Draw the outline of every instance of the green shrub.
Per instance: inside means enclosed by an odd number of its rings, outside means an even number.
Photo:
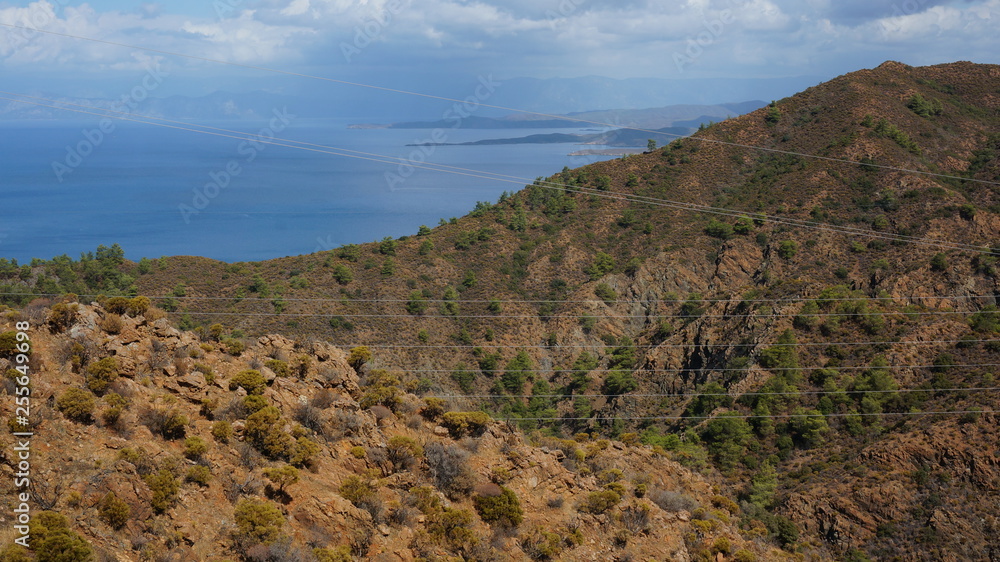
[[[752,432],[749,423],[735,412],[727,412],[712,419],[706,424],[701,436],[717,465],[723,469],[733,469],[745,453],[746,446],[752,436]]]
[[[279,359],[270,359],[265,362],[265,366],[269,369],[274,372],[276,376],[283,377],[287,377],[291,375],[291,370],[287,362]]]
[[[89,365],[86,369],[86,380],[88,388],[94,393],[99,395],[103,393],[113,381],[117,379],[119,374],[117,361],[112,357],[106,357]]]
[[[0,551],[0,560],[7,562],[32,562],[33,558],[28,553],[29,551],[25,548],[17,544],[11,543],[1,550]]]
[[[241,340],[233,338],[226,338],[221,342],[224,347],[229,354],[234,356],[238,356],[242,354],[246,347],[244,343]]]
[[[726,537],[722,536],[715,539],[712,544],[711,551],[714,554],[719,554],[728,555],[731,551],[731,544],[730,540]]]
[[[523,511],[516,493],[505,487],[501,487],[501,493],[497,495],[478,495],[474,497],[475,508],[482,520],[488,523],[510,528],[517,527],[523,521]]]
[[[406,305],[407,312],[412,315],[421,315],[427,310],[429,303],[421,291],[415,289],[410,295]]]
[[[139,296],[129,299],[126,308],[126,313],[130,316],[134,317],[146,314],[151,305],[150,299],[144,296]]]
[[[346,285],[353,281],[354,278],[352,270],[347,266],[343,264],[339,264],[334,267],[333,274],[333,278],[341,285]]]
[[[893,124],[889,123],[886,119],[882,118],[875,125],[873,129],[874,133],[878,136],[888,138],[894,141],[898,145],[914,154],[921,155],[921,149],[907,134]]]
[[[74,324],[78,317],[78,305],[74,303],[68,303],[62,302],[52,305],[47,321],[51,327],[53,331],[58,332],[64,331]]]
[[[381,405],[394,411],[400,405],[402,391],[397,386],[400,382],[398,378],[383,370],[374,370],[368,378],[364,393],[359,400],[359,405],[363,408],[369,408],[376,405]]]
[[[218,441],[222,443],[227,443],[233,434],[233,429],[231,425],[228,421],[218,421],[213,424],[211,432],[213,437]]]
[[[378,253],[385,255],[395,255],[398,244],[395,240],[390,237],[384,237],[378,246]]]
[[[21,351],[18,346],[26,343],[28,344],[21,349],[27,348],[26,353],[30,353],[30,342],[19,342],[17,338],[17,331],[8,331],[6,332],[0,333],[0,358],[12,359]]]
[[[605,379],[603,387],[604,392],[609,395],[619,395],[634,391],[638,387],[638,383],[631,373],[627,371],[617,369],[611,371]]]
[[[249,415],[261,410],[269,404],[265,397],[258,395],[247,395],[242,400],[242,404],[246,411],[247,415]]]
[[[272,545],[280,539],[282,528],[285,522],[284,516],[279,508],[270,502],[255,499],[243,498],[237,504],[234,511],[234,517],[236,525],[235,537],[239,543],[246,545]]]
[[[798,541],[799,535],[799,531],[795,523],[790,518],[778,515],[768,519],[766,522],[768,530],[771,532],[773,537],[783,546],[789,545]]]
[[[153,495],[151,505],[155,513],[160,514],[164,513],[173,503],[179,490],[180,485],[172,472],[165,468],[163,468],[154,474],[151,474],[145,477],[146,483]]]
[[[451,374],[452,380],[456,382],[464,393],[471,393],[476,376],[475,372],[467,368],[467,366],[463,363],[459,363]]]
[[[729,224],[713,219],[712,218],[704,229],[704,231],[707,235],[724,240],[728,240],[733,236],[734,228]]]
[[[87,541],[69,529],[67,518],[59,513],[48,511],[43,511],[35,515],[31,523],[31,542],[36,562],[91,562],[96,559],[93,549]]]
[[[184,456],[190,459],[197,459],[207,452],[208,447],[204,440],[197,436],[190,436],[185,441]]]
[[[372,353],[367,346],[358,346],[351,349],[347,360],[348,360],[349,365],[357,371],[359,371],[363,365],[372,360]]]
[[[468,433],[475,434],[481,433],[487,426],[491,420],[490,416],[486,412],[476,411],[474,412],[446,412],[441,417],[441,425],[448,429],[450,434],[456,438],[464,435]]]
[[[395,263],[392,258],[386,258],[380,271],[380,275],[383,277],[392,277],[395,273],[396,267]]]
[[[702,301],[702,296],[698,293],[691,293],[682,304],[679,311],[679,315],[683,318],[688,319],[699,317],[704,313],[704,307]]]
[[[611,272],[615,269],[615,261],[613,257],[603,252],[598,252],[595,257],[593,263],[582,270],[589,276],[591,280],[596,280]]]
[[[298,438],[292,446],[289,455],[289,463],[297,467],[305,467],[311,465],[315,456],[322,450],[319,444],[308,438],[303,436]]]
[[[410,437],[399,435],[391,437],[388,443],[387,450],[389,460],[393,465],[396,470],[409,469],[417,465],[418,459],[424,455],[423,447],[414,439]]]
[[[247,417],[245,424],[244,435],[247,441],[268,457],[273,459],[280,458],[285,458],[289,456],[295,443],[292,437],[283,430],[280,411],[275,406],[268,406]]]
[[[140,415],[140,420],[149,428],[152,433],[161,435],[165,439],[179,439],[184,437],[186,432],[186,427],[189,421],[186,415],[182,414],[175,410],[168,410],[161,408],[155,408],[143,411]]]
[[[361,252],[360,246],[356,244],[348,244],[339,248],[336,253],[337,257],[353,262],[357,262],[360,258]]]
[[[778,254],[782,259],[789,260],[795,256],[798,250],[798,244],[792,240],[785,240],[780,243],[778,250]]]
[[[505,367],[505,371],[501,377],[501,383],[506,390],[513,393],[520,392],[526,380],[531,376],[533,368],[533,363],[531,358],[526,352],[522,350],[513,358],[509,361]]]
[[[57,409],[66,417],[71,420],[81,423],[88,423],[92,420],[92,416],[95,404],[95,400],[93,394],[86,390],[78,388],[69,388],[57,399],[56,404]]]
[[[937,253],[931,258],[930,263],[932,271],[942,272],[947,270],[949,266],[946,254],[942,253]]]
[[[618,504],[621,500],[621,496],[614,490],[604,490],[591,492],[578,509],[583,512],[594,514],[600,514],[604,513]]]
[[[200,465],[196,465],[189,468],[184,479],[189,482],[193,482],[203,487],[207,487],[212,477],[211,470],[206,466]]]
[[[435,541],[446,544],[455,549],[467,548],[476,544],[478,539],[472,529],[473,517],[469,511],[450,508],[446,508],[431,515],[426,522],[426,530]]]
[[[338,493],[357,507],[360,507],[372,501],[377,495],[377,490],[370,482],[356,475],[349,475],[342,483],[338,489]]]
[[[732,228],[734,233],[740,235],[747,235],[753,230],[754,224],[752,219],[745,216],[740,216],[736,221]]]
[[[769,125],[775,125],[780,121],[781,117],[781,112],[774,100],[769,105],[764,120]]]
[[[110,492],[102,498],[98,506],[98,513],[103,521],[116,530],[121,529],[128,522],[131,517],[131,509],[129,504],[117,497],[114,492]]]
[[[927,118],[940,115],[943,111],[943,104],[938,98],[925,99],[921,94],[915,94],[907,101],[907,107],[920,117]]]
[[[116,427],[120,420],[124,409],[122,406],[113,406],[108,408],[101,413],[101,417],[107,427]]]
[[[527,531],[519,534],[519,544],[524,553],[534,560],[547,560],[556,558],[563,551],[563,537],[556,533],[549,531],[542,527],[536,525]]]
[[[972,329],[977,332],[1000,332],[1000,313],[995,305],[988,305],[982,310],[971,315],[969,319],[969,324]]]
[[[109,313],[121,315],[126,313],[128,306],[128,298],[117,296],[108,298],[103,301],[102,306]]]
[[[960,206],[959,209],[959,213],[960,217],[966,220],[971,220],[975,217],[977,210],[975,206],[967,203]]]
[[[607,283],[601,283],[596,286],[594,291],[595,295],[603,300],[606,304],[611,305],[617,300],[618,296],[616,292]]]
[[[296,483],[300,480],[299,470],[289,464],[282,467],[270,468],[264,469],[264,474],[273,484],[277,486],[280,492],[284,492],[286,487]]]
[[[248,395],[262,395],[266,387],[266,381],[259,371],[255,370],[245,370],[236,374],[229,383],[229,390],[235,390],[238,388],[242,388],[246,391]]]

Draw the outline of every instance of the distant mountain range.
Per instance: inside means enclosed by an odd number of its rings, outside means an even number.
[[[614,109],[547,115],[535,113],[518,113],[495,118],[472,115],[461,119],[461,127],[465,129],[529,129],[552,128],[578,128],[594,125],[612,124],[618,128],[633,128],[656,129],[675,126],[696,128],[700,124],[716,121],[750,112],[766,105],[764,101],[755,100],[744,102],[709,105],[681,104],[641,109]],[[350,128],[380,128],[413,129],[452,128],[456,125],[456,117],[430,121],[411,121],[383,124],[354,124]]]
[[[695,129],[684,127],[667,127],[653,131],[649,130],[615,129],[607,132],[588,134],[547,133],[527,135],[523,137],[490,139],[459,143],[434,143],[430,142],[413,144],[407,146],[469,146],[519,144],[549,144],[568,143],[625,147],[633,147],[646,146],[649,140],[653,140],[659,144],[668,143],[678,138],[690,135]]]
[[[765,101],[754,100],[745,102],[714,105],[675,105],[656,108],[590,111],[561,115],[554,119],[546,119],[544,115],[523,113],[497,118],[471,116],[460,120],[453,118],[434,121],[406,122],[383,124],[353,124],[349,128],[366,129],[375,128],[416,129],[453,128],[457,126],[467,129],[516,129],[569,128],[578,129],[589,125],[615,124],[615,128],[584,134],[554,133],[532,134],[520,137],[488,139],[458,143],[419,143],[424,146],[443,145],[481,145],[570,143],[628,147],[646,146],[650,139],[662,144],[693,133],[700,126],[750,112],[765,106]]]
[[[820,82],[821,78],[807,76],[758,80],[736,79],[695,79],[687,80],[646,78],[621,80],[595,77],[542,79],[528,78],[497,79],[460,77],[448,83],[438,84],[420,93],[453,99],[466,99],[483,80],[490,80],[492,90],[478,100],[479,104],[463,122],[463,127],[474,128],[479,118],[500,118],[512,112],[496,107],[515,108],[519,111],[550,114],[593,113],[596,121],[607,122],[595,109],[615,108],[624,126],[635,126],[621,110],[640,110],[679,105],[726,105],[733,100],[764,100],[779,99]],[[293,85],[286,93],[255,91],[239,93],[220,91],[201,96],[150,97],[127,108],[133,113],[171,119],[211,120],[222,119],[266,119],[275,108],[286,108],[297,116],[312,118],[352,118],[374,122],[407,122],[419,119],[445,119],[454,102],[393,92],[342,86],[321,88],[310,82]],[[82,118],[79,113],[17,102],[1,101],[0,120]],[[103,97],[72,95],[35,90],[27,93],[44,99],[32,101],[45,104],[49,100],[105,109],[122,109],[118,95]],[[720,116],[746,113],[738,104]],[[413,86],[387,83],[386,87],[414,91]],[[514,128],[515,118],[508,118],[507,128]],[[667,115],[662,120],[671,122],[678,117]],[[650,128],[669,126],[665,121]],[[549,126],[537,122],[531,126]],[[538,119],[522,115],[521,119]]]

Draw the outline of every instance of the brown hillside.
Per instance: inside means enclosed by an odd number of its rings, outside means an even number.
[[[449,407],[514,419],[532,444],[581,434],[643,444],[711,480],[740,504],[737,525],[745,537],[756,532],[800,555],[850,559],[963,560],[996,557],[997,454],[996,425],[1000,319],[997,311],[1000,216],[1000,67],[961,62],[918,69],[890,61],[876,68],[851,73],[645,154],[564,171],[414,236],[264,262],[228,264],[195,258],[165,258],[134,264],[109,256],[80,263],[48,262],[0,269],[0,279],[26,303],[31,292],[97,294],[133,289],[169,311],[172,321],[233,352],[277,332],[310,345],[370,346],[370,368],[385,369],[416,397],[446,396]]]
[[[79,554],[59,560],[345,560],[444,560],[456,556],[478,560],[608,559],[625,557],[688,560],[718,552],[750,559],[785,559],[785,555],[736,527],[739,507],[718,493],[710,481],[649,448],[600,439],[543,439],[530,443],[504,423],[490,421],[465,428],[455,423],[462,415],[398,389],[385,373],[351,361],[352,354],[327,344],[302,342],[275,335],[259,337],[239,355],[224,352],[192,333],[172,329],[154,308],[134,317],[120,317],[98,306],[77,305],[68,326],[48,333],[40,307],[5,315],[0,332],[15,331],[15,322],[32,322],[32,499],[35,521],[45,519],[42,508],[66,516],[70,533],[84,537],[96,558]],[[43,530],[35,528],[31,552],[7,546],[3,560],[50,559],[57,547],[39,538]],[[13,513],[15,459],[7,436],[2,460],[4,508]],[[278,514],[274,520],[257,519],[257,527],[241,527],[240,506],[250,502]],[[116,364],[109,385],[94,393],[92,366],[106,356]],[[70,409],[63,400],[73,388],[94,404],[89,414]],[[261,374],[261,386],[237,386],[248,369]],[[281,484],[268,471],[293,467],[294,480]],[[262,427],[258,418],[272,407],[276,418]],[[123,514],[105,508],[111,493]],[[15,364],[6,352],[0,364],[5,372]],[[16,375],[5,378],[5,389],[13,395]],[[4,417],[13,415],[12,401],[4,401]],[[7,529],[5,545],[15,536]]]

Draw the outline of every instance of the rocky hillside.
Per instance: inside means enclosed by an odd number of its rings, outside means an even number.
[[[665,451],[582,434],[573,439],[540,438],[530,442],[510,426],[476,412],[456,412],[441,400],[423,400],[399,387],[394,375],[369,367],[364,349],[346,351],[320,341],[304,342],[272,334],[255,339],[243,351],[222,350],[215,339],[175,329],[140,297],[125,305],[111,298],[103,306],[61,302],[3,314],[0,364],[7,394],[15,394],[16,358],[7,343],[18,322],[31,322],[32,456],[30,502],[34,506],[31,551],[10,544],[17,534],[7,525],[2,560],[450,560],[503,560],[710,559],[763,560],[791,559],[761,538],[767,531],[738,529],[739,507],[708,479],[668,459]],[[10,436],[3,439],[3,511],[14,514],[16,458]],[[13,398],[3,401],[4,417],[13,420]]]
[[[127,262],[116,248],[99,248],[97,255],[20,265],[0,261],[0,275],[9,304],[23,306],[39,294],[146,294],[178,325],[237,355],[264,334],[371,349],[369,368],[384,369],[408,391],[425,398],[447,397],[452,407],[512,420],[531,440],[568,439],[580,433],[644,446],[710,478],[738,504],[740,532],[765,534],[789,551],[850,559],[986,559],[997,556],[996,519],[998,448],[995,434],[1000,320],[997,310],[1000,215],[1000,67],[963,62],[917,69],[889,61],[878,68],[851,73],[642,155],[566,170],[412,236],[265,262],[226,264],[191,256]]]

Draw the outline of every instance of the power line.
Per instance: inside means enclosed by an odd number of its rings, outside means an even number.
[[[940,365],[925,365],[894,364],[882,366],[860,365],[784,367],[760,368],[765,371],[775,372],[830,370],[836,371],[849,370],[879,370],[930,369],[944,367]],[[698,374],[706,372],[739,372],[748,371],[750,367],[738,368],[715,368],[693,369],[689,368],[663,369],[648,369],[640,367],[630,371],[638,374],[655,373],[694,373]],[[595,373],[608,373],[618,371],[622,369],[568,369],[517,369],[518,373],[539,374],[557,374],[583,372],[588,374]],[[400,371],[411,374],[416,373],[451,373],[461,370],[474,370],[473,367],[442,369],[417,369],[386,367],[370,364],[372,369],[382,369],[392,371]],[[963,369],[989,367],[1000,367],[1000,363],[974,363],[970,364],[950,364],[945,366],[950,369]],[[499,372],[505,370],[498,368],[492,371]]]
[[[964,300],[981,299],[1000,300],[1000,293],[987,295],[941,295],[898,297],[821,297],[823,296],[774,299],[743,299],[706,297],[698,299],[669,299],[655,300],[619,299],[615,303],[624,304],[683,304],[687,302],[699,302],[710,306],[719,303],[778,303],[782,304],[814,301],[818,304],[830,302],[877,301],[897,301],[909,298],[918,298],[938,300]],[[458,299],[454,300],[425,298],[420,300],[429,303],[489,304],[493,302],[504,304],[529,304],[552,303],[581,304],[599,302],[599,297],[591,300],[527,299]],[[154,295],[77,294],[77,297],[87,297],[91,298],[123,296],[130,298],[137,296],[144,296],[152,300],[165,300],[232,301],[247,302],[251,301],[270,302],[276,297],[230,297]],[[343,296],[339,297],[312,297],[306,298],[284,297],[280,300],[291,302],[331,302],[345,304],[370,303],[408,303],[410,299],[381,298],[375,299],[365,299]],[[0,292],[0,295],[46,297],[62,297],[68,293],[14,292]],[[916,312],[899,311],[904,314],[920,314]]]
[[[122,115],[116,116],[98,112],[67,108],[0,96],[0,99],[44,107],[103,117],[113,117],[127,121],[190,132],[239,140],[251,139],[258,143],[297,149],[332,155],[390,164],[400,164],[399,159],[389,156],[380,155],[376,157],[371,157],[339,152],[344,150],[333,147],[328,147],[321,149],[301,145],[294,141],[283,139],[268,139],[256,138],[252,133],[243,133],[236,135],[193,128],[189,126],[183,126],[144,120],[136,117]],[[489,172],[478,171],[470,172],[441,169],[434,164],[407,163],[412,167],[484,179],[490,179],[509,183],[524,184],[523,180],[512,180],[494,176]]]
[[[480,394],[458,395],[424,395],[423,398],[458,399],[500,399],[509,398],[530,399],[534,398],[557,399],[584,398],[677,398],[724,397],[739,398],[745,396],[792,396],[807,395],[816,396],[840,394],[856,395],[904,393],[975,392],[1000,391],[1000,387],[983,387],[979,388],[955,388],[927,389],[917,388],[882,390],[849,390],[843,389],[828,391],[745,392],[741,393],[644,393],[598,394],[534,394],[528,395]]]
[[[168,312],[169,314],[182,315],[257,317],[324,318],[406,318],[414,320],[459,319],[540,319],[540,315],[468,314],[442,314],[436,315],[399,313],[371,314],[326,312],[308,313],[276,312],[241,312],[185,310]],[[592,318],[609,319],[687,319],[694,320],[700,318],[782,318],[799,316],[801,313],[789,313],[695,315],[675,314],[649,314],[623,315],[603,314]],[[918,312],[890,311],[874,311],[867,313],[809,313],[804,316],[819,318],[861,318],[903,315],[907,316],[974,315],[981,311],[932,311]],[[546,316],[550,319],[565,319],[578,318],[578,315],[552,314]]]
[[[328,82],[333,83],[425,98],[464,104],[466,100],[368,84],[278,69],[256,65],[242,64],[224,60],[140,46],[76,35],[5,23],[0,23],[0,26],[36,32],[73,39],[88,41],[137,50],[248,69]],[[599,126],[685,138],[685,136],[655,130],[621,126],[611,123],[595,121],[562,115],[556,115],[485,103],[477,100],[478,105],[483,107]],[[856,165],[860,163],[844,159],[801,153],[700,137],[687,137],[703,142],[727,146],[770,152],[778,154],[799,156],[824,161]],[[938,173],[877,164],[865,164],[866,166],[893,171],[899,171],[929,176],[980,183],[987,185],[1000,186],[1000,183],[986,180],[980,180]]]
[[[996,339],[977,339],[961,340],[895,341],[821,342],[772,343],[768,344],[746,343],[692,344],[657,344],[656,348],[683,348],[687,349],[700,347],[713,348],[740,348],[761,346],[766,347],[784,347],[788,348],[803,347],[834,346],[894,346],[971,343],[983,343],[1000,341]],[[365,347],[381,349],[465,349],[511,347],[518,349],[591,349],[595,347],[623,347],[616,345],[601,344],[581,345],[522,345],[506,346],[496,343],[492,343],[476,345],[456,344],[450,345],[425,345],[379,344],[370,343],[339,343],[333,344],[342,347]]]
[[[493,418],[499,421],[517,422],[528,421],[562,421],[566,422],[579,421],[613,421],[617,420],[634,421],[670,421],[693,420],[730,419],[775,419],[828,417],[832,418],[894,416],[966,415],[991,415],[1000,413],[996,410],[948,410],[944,411],[910,412],[865,412],[843,413],[800,413],[757,415],[749,414],[713,416],[625,416],[603,417],[501,417]]]
[[[618,201],[636,202],[676,209],[738,218],[748,216],[774,223],[836,233],[862,236],[879,239],[910,242],[938,247],[987,253],[993,255],[992,251],[979,246],[951,243],[914,236],[888,233],[851,227],[827,225],[823,223],[756,213],[752,213],[633,194],[609,193],[597,189],[563,184],[555,182],[534,180],[532,184],[540,187],[590,195]],[[522,185],[533,181],[529,179],[465,168],[428,163],[416,163],[389,156],[367,153],[285,139],[276,138],[268,140],[255,138],[256,142],[338,156],[391,164],[405,163],[416,168]],[[123,112],[117,112],[120,119],[156,126],[241,140],[247,137],[254,137],[249,133],[237,133],[241,136],[193,128],[189,125],[181,126],[142,120],[158,118],[142,116],[141,120]],[[89,111],[66,108],[0,96],[0,99],[105,117],[110,115]],[[219,131],[231,130],[207,127]]]
[[[258,136],[244,131],[223,128],[139,114],[127,111],[120,111],[104,108],[100,108],[19,93],[0,90],[0,94],[12,95],[82,108],[87,113],[97,110],[112,114],[117,118],[126,119],[133,116],[178,125],[185,128],[194,126],[207,131],[215,131],[253,137]],[[338,150],[363,156],[368,156],[376,158],[395,158],[398,163],[410,163],[407,159],[400,157],[394,157],[345,148],[276,137],[272,140],[294,143],[306,147],[313,147],[328,150]],[[518,183],[533,181],[522,177],[437,163],[429,164],[439,168],[468,172],[488,174],[518,180]],[[77,111],[71,109],[48,105],[42,106],[69,111]],[[10,100],[12,98],[0,98]]]
[[[955,243],[908,235],[885,233],[867,229],[824,224],[817,221],[810,221],[735,210],[633,194],[611,193],[594,188],[575,186],[545,181],[535,181],[532,185],[574,193],[586,194],[607,199],[652,205],[680,210],[697,212],[737,218],[747,216],[773,223],[836,233],[861,236],[878,239],[908,242],[947,249],[982,252],[986,254],[1000,256],[1000,251],[995,252],[980,246]],[[320,145],[323,149],[304,146],[295,141],[277,138],[268,140],[256,138],[255,142],[362,160],[393,164],[400,164],[400,159],[384,155],[364,156],[347,153],[342,149]],[[532,180],[526,178],[508,179],[515,176],[504,176],[482,171],[453,167],[446,169],[435,164],[406,162],[408,166],[416,168],[521,185]],[[116,118],[150,125],[240,140],[254,136],[248,133],[238,136],[224,133],[144,120],[123,114]],[[70,111],[107,117],[111,115],[77,109],[66,108],[0,96],[0,99]]]

